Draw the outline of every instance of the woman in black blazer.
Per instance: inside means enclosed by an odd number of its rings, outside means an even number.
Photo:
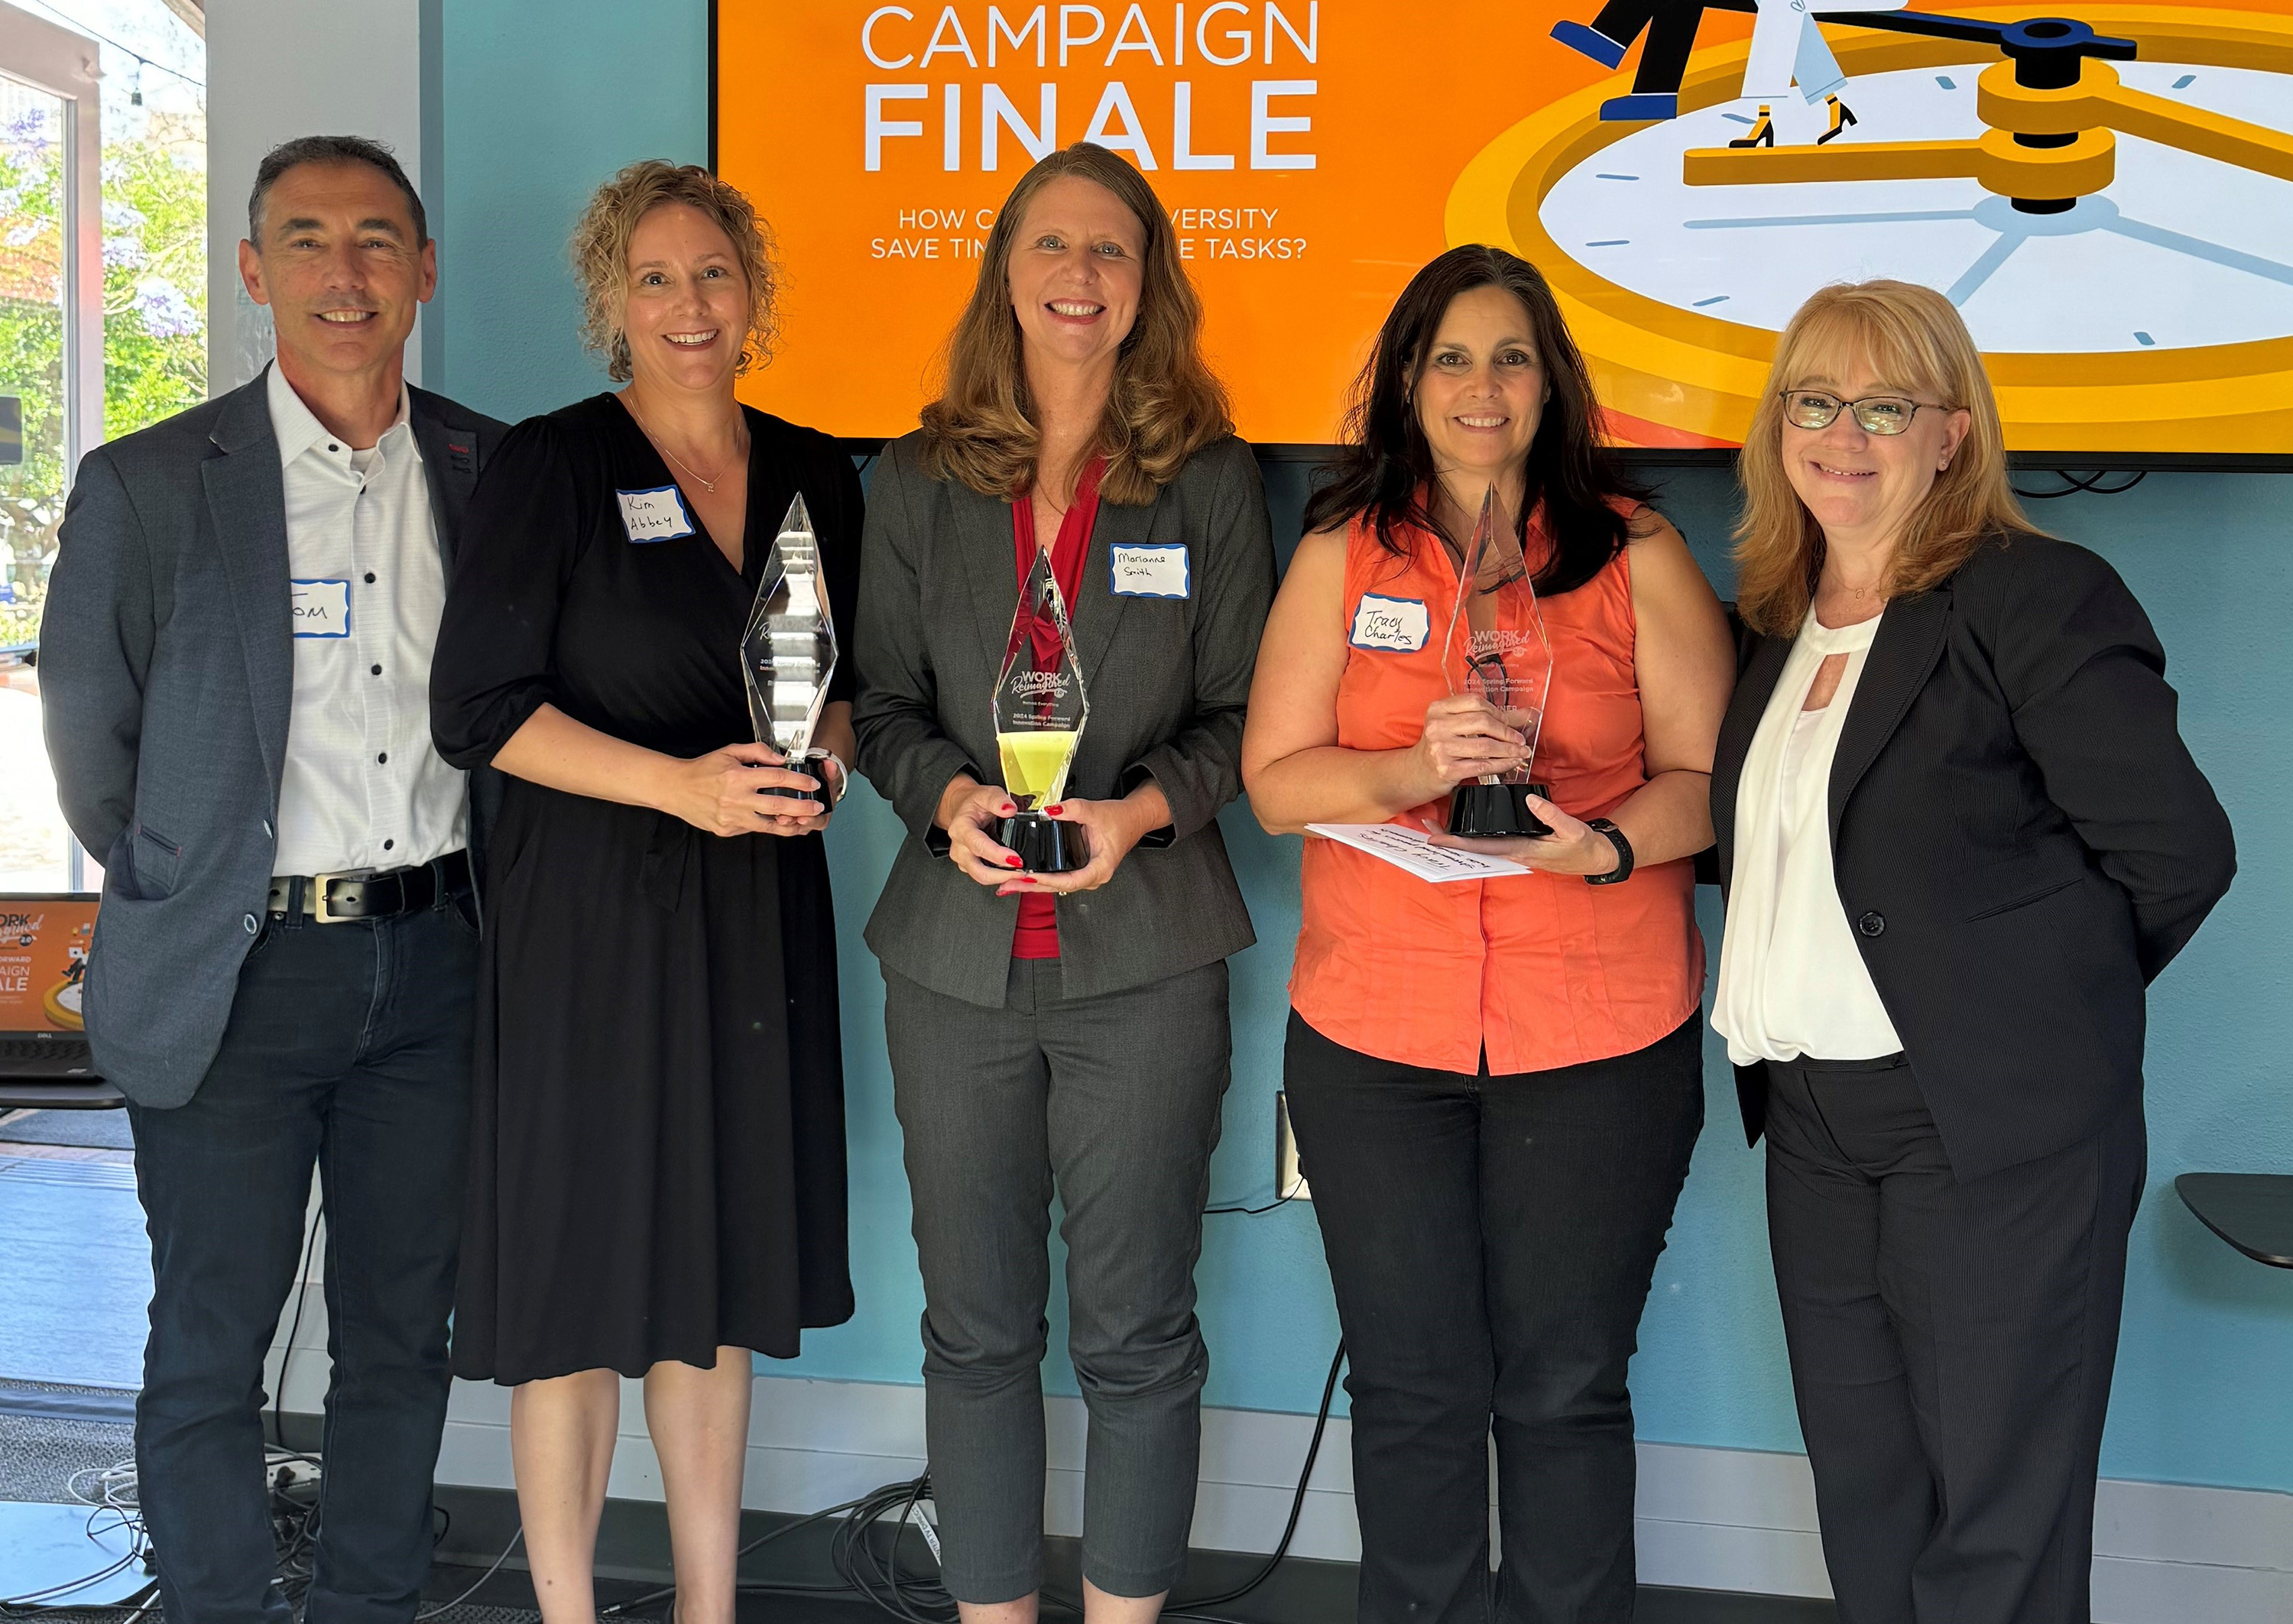
[[[2141,607],[2104,561],[2032,530],[2008,487],[1998,416],[1973,343],[1954,308],[1935,291],[1884,280],[1819,292],[1787,327],[1744,451],[1738,605],[1748,629],[1744,671],[1720,737],[1712,788],[1728,916],[1714,1022],[1730,1044],[1748,1136],[1767,1133],[1770,1243],[1830,1573],[1845,1624],[2086,1624],[2095,1476],[2120,1311],[2127,1234],[2146,1169],[2141,1092],[2145,990],[2229,886],[2235,862],[2228,820],[2179,737],[2161,648]]]
[[[1230,1070],[1226,959],[1254,939],[1215,816],[1239,791],[1243,715],[1275,565],[1260,476],[1199,350],[1200,313],[1164,210],[1138,171],[1101,147],[1082,143],[1045,158],[1013,190],[984,244],[979,279],[950,343],[945,389],[916,432],[887,448],[871,486],[859,617],[858,764],[910,828],[866,933],[886,978],[886,1028],[923,1283],[927,1435],[944,1580],[968,1624],[1032,1621],[1041,1577],[1049,1206],[1055,1188],[1064,1208],[1070,1352],[1090,1417],[1082,1560],[1089,1624],[1145,1624],[1182,1569],[1195,1500],[1204,1352],[1192,1285],[1211,1154]],[[1074,872],[1032,874],[997,836],[1010,812],[991,698],[1011,642],[1022,576],[1046,558],[1060,583],[1090,710],[1055,816],[1081,836],[1090,860]]]

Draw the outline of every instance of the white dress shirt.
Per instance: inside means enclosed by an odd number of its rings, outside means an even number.
[[[396,420],[373,448],[358,452],[320,424],[273,364],[268,374],[268,408],[280,451],[295,620],[293,692],[279,810],[275,874],[301,876],[385,870],[421,864],[466,844],[466,775],[444,764],[432,745],[427,691],[431,660],[445,597],[445,579],[426,481],[403,387]]]
[[[1712,1023],[1728,1040],[1731,1061],[1853,1060],[1893,1054],[1902,1047],[1861,956],[1836,887],[1828,815],[1828,792],[1835,747],[1882,616],[1839,628],[1823,627],[1811,612],[1786,663],[1748,751],[1738,788],[1734,860]],[[1843,653],[1846,663],[1835,692],[1825,707],[1809,711],[1804,704],[1826,658]]]

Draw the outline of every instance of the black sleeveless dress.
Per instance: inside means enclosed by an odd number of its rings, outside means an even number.
[[[793,1357],[802,1328],[839,1324],[852,1314],[834,926],[822,837],[713,836],[663,812],[579,796],[508,777],[487,861],[466,1216],[452,1339],[455,1374],[510,1385],[603,1367],[634,1378],[663,1359],[709,1368],[720,1344]],[[692,534],[653,539],[673,476],[616,397],[607,393],[522,424],[505,439],[474,496],[433,665],[433,723],[441,753],[459,767],[482,766],[544,701],[613,738],[687,758],[753,737],[737,652],[768,546],[798,490],[812,515],[841,650],[831,698],[847,699],[863,497],[850,460],[825,436],[752,410],[744,570],[736,572],[694,517]],[[618,492],[641,495],[635,541]]]

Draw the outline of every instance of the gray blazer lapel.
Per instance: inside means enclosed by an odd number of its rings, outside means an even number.
[[[1019,594],[1009,505],[1001,499],[984,497],[952,479],[942,482],[952,507],[960,566],[970,595],[974,621],[991,684],[1001,671]]]
[[[1103,503],[1098,510],[1088,548],[1075,607],[1072,610],[1078,655],[1087,689],[1095,682],[1130,599],[1112,593],[1111,553],[1114,545],[1136,545],[1148,539],[1155,505],[1127,506]]]
[[[269,416],[264,374],[233,394],[209,436],[222,453],[201,465],[210,522],[230,578],[258,738],[272,786],[280,782],[292,699],[293,657],[289,581],[290,567],[279,447]]]
[[[1828,792],[1828,822],[1835,853],[1846,805],[1859,782],[1892,734],[1941,656],[1949,619],[1953,596],[1946,586],[1889,603],[1860,678],[1835,750]]]
[[[448,421],[435,408],[435,398],[424,392],[409,391],[410,424],[422,459],[440,548],[450,582],[452,576],[462,519],[478,474],[479,437],[474,427]]]

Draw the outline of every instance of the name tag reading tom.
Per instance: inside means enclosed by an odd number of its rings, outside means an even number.
[[[1351,644],[1361,649],[1407,652],[1422,650],[1430,635],[1430,618],[1424,602],[1365,594],[1357,603],[1349,638]]]
[[[1190,553],[1184,542],[1161,545],[1117,545],[1110,548],[1111,590],[1114,594],[1184,600],[1190,595]]]
[[[346,579],[298,579],[290,581],[290,611],[294,638],[346,638],[349,634],[351,583]]]
[[[615,491],[627,534],[630,543],[654,543],[695,535],[698,530],[676,485],[644,489]]]

